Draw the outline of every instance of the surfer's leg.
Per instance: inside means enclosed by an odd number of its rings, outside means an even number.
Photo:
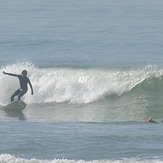
[[[19,101],[21,97],[25,94],[26,94],[27,90],[22,90],[18,95],[18,99]]]
[[[19,94],[21,94],[19,93],[21,92],[19,88],[18,91],[17,89],[11,97],[11,102],[15,101],[14,100],[14,97]]]

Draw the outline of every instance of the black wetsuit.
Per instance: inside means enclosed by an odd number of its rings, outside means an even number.
[[[19,101],[21,97],[27,92],[28,88],[27,84],[31,82],[30,81],[28,77],[20,75],[14,75],[17,76],[19,79],[20,85],[20,89],[16,90],[12,96],[11,97],[11,102],[14,101],[14,96],[17,96],[18,94],[18,99]]]

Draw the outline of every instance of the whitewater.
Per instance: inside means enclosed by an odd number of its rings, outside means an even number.
[[[0,99],[0,104],[5,104],[8,102],[10,94],[19,86],[18,80],[12,77],[4,76],[2,72],[4,71],[17,74],[20,74],[22,69],[27,69],[35,91],[36,92],[34,97],[27,95],[24,100],[29,103],[52,103],[50,102],[58,103],[62,103],[66,102],[74,104],[84,104],[88,103],[95,102],[108,96],[112,96],[114,95],[118,96],[122,96],[127,93],[132,91],[136,86],[141,85],[146,82],[147,84],[153,81],[155,85],[157,84],[154,78],[162,80],[163,69],[159,67],[155,66],[148,66],[140,68],[118,68],[96,67],[56,67],[40,68],[29,62],[19,63],[5,66],[0,69],[1,74],[0,79],[1,91],[3,95]]]
[[[112,161],[114,160],[105,160],[97,161],[99,160],[87,161],[81,160],[77,161],[73,160],[61,159],[47,160],[43,160],[33,159],[29,160],[20,158],[16,158],[16,157],[9,155],[7,155],[3,154],[5,155],[0,155],[0,159],[2,163],[10,163],[8,162],[13,163],[15,162],[20,163],[18,162],[23,163],[21,162],[26,163],[126,163],[130,162],[139,163],[153,163],[158,162],[156,163],[161,163],[161,162],[158,158],[157,162],[156,160],[153,161],[149,160],[145,159],[147,160],[136,159],[132,158],[134,159],[127,159]]]

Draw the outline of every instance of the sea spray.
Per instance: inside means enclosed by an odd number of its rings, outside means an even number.
[[[23,69],[25,69],[28,71],[28,75],[33,85],[34,91],[34,96],[30,96],[30,91],[23,97],[26,102],[31,103],[45,103],[52,102],[61,103],[65,102],[72,103],[77,103],[77,104],[94,102],[100,99],[110,95],[115,95],[120,96],[130,91],[145,80],[152,77],[160,78],[162,74],[163,70],[154,66],[148,66],[144,68],[137,68],[133,69],[127,68],[106,68],[90,67],[86,68],[74,67],[60,67],[40,68],[29,62],[22,62],[20,63],[6,66],[1,68],[1,72],[4,71],[12,73],[20,74]],[[1,73],[0,80],[0,89],[3,96],[0,97],[0,103],[4,104],[8,102],[11,94],[18,88],[19,88],[19,84],[17,79],[13,77],[6,76]]]

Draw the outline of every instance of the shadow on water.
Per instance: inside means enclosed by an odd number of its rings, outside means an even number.
[[[17,118],[19,119],[17,120],[26,120],[26,118],[23,112],[21,111],[9,111],[4,109],[4,111],[7,115],[8,117]]]

